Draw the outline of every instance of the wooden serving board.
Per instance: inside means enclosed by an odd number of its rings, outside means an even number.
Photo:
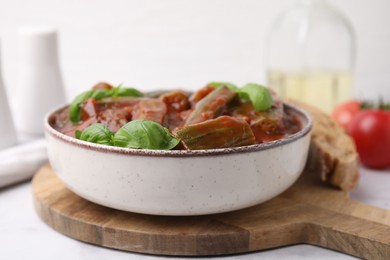
[[[66,235],[79,240],[106,247],[135,252],[166,255],[217,255],[248,252],[301,243],[317,245],[367,259],[390,259],[390,211],[369,206],[349,199],[346,193],[332,188],[320,182],[316,173],[305,170],[299,180],[288,190],[281,195],[265,203],[239,211],[212,215],[184,217],[155,216],[131,213],[112,209],[92,203],[76,195],[65,187],[49,166],[43,166],[35,176],[32,182],[35,207],[38,214],[49,226]]]

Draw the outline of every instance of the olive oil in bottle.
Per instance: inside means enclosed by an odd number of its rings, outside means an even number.
[[[351,72],[345,71],[309,70],[299,72],[276,70],[270,70],[268,73],[268,85],[284,98],[290,98],[302,101],[308,104],[315,106],[328,113],[337,105],[351,98],[352,92],[352,77]]]

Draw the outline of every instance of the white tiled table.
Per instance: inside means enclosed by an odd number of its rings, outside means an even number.
[[[28,182],[0,190],[0,259],[5,260],[12,259],[38,259],[43,260],[48,259],[52,260],[69,259],[75,260],[82,259],[104,260],[108,259],[112,260],[121,259],[164,259],[170,257],[152,256],[119,251],[100,247],[84,243],[65,236],[55,231],[40,220],[34,210],[32,200],[31,184]],[[220,257],[215,257],[212,259],[260,259],[311,259],[355,259],[355,258],[344,254],[318,247],[309,245],[297,245],[252,253]],[[351,197],[360,201],[380,207],[390,209],[390,170],[382,171],[373,171],[362,168],[361,173],[361,178],[359,186],[351,195]],[[182,259],[176,257],[173,259]]]

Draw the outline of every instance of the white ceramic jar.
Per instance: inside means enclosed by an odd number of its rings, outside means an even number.
[[[16,144],[17,142],[17,138],[12,117],[10,109],[6,91],[5,86],[3,83],[1,71],[1,65],[0,67],[0,149],[3,149],[11,146]]]
[[[15,101],[15,121],[18,132],[24,137],[31,138],[43,136],[43,128],[42,121],[46,112],[59,104],[65,104],[65,96],[59,63],[57,41],[57,32],[54,28],[41,26],[30,26],[21,28],[19,32],[19,61],[18,80]]]

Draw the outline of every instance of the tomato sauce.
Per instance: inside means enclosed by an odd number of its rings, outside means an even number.
[[[196,135],[191,137],[184,136],[191,139],[191,145],[198,138],[203,138],[201,142],[207,147],[208,142],[213,149],[212,143],[223,143],[220,138],[231,138],[219,147],[230,147],[228,145],[262,143],[277,140],[298,132],[302,126],[297,116],[285,110],[282,101],[272,92],[273,104],[267,111],[257,111],[250,101],[241,99],[235,92],[225,87],[219,88],[205,87],[192,94],[177,90],[164,93],[156,96],[132,97],[108,97],[97,100],[93,98],[86,99],[80,106],[80,121],[76,123],[70,121],[69,108],[63,109],[54,115],[53,127],[64,134],[74,137],[77,130],[81,131],[96,123],[100,123],[106,126],[111,132],[115,133],[123,126],[132,120],[152,120],[167,128],[174,135],[186,134],[190,133]],[[111,89],[110,85],[101,83],[93,89]],[[175,149],[192,149],[184,143]]]

